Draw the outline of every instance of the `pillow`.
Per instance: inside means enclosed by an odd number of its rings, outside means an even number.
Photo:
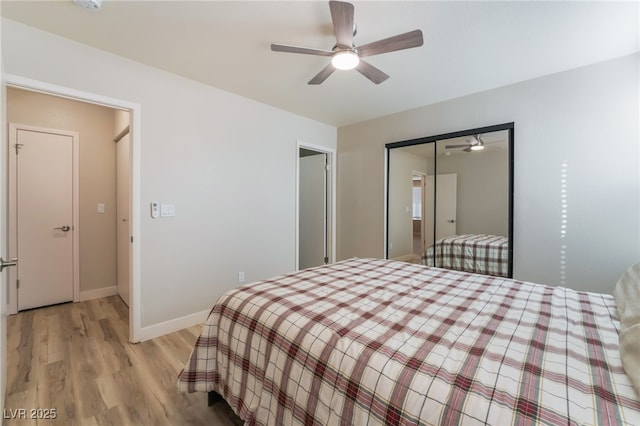
[[[629,377],[639,396],[640,394],[640,323],[625,329],[621,329],[619,340],[620,346],[620,354],[622,363],[625,371]]]
[[[635,263],[621,276],[616,285],[613,295],[615,299],[618,314],[621,324],[619,339],[620,354],[623,366],[637,392],[640,396],[640,260]]]
[[[640,259],[630,267],[620,278],[617,283],[613,293],[616,303],[617,310],[619,318],[622,324],[627,327],[640,323]]]

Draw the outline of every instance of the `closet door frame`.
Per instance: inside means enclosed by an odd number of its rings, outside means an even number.
[[[508,276],[513,277],[513,257],[514,237],[513,233],[514,199],[514,134],[515,122],[509,122],[500,124],[452,132],[385,144],[385,187],[384,220],[385,227],[384,232],[384,255],[387,260],[389,256],[389,186],[390,152],[392,149],[437,142],[437,141],[487,133],[502,131],[507,131],[508,135],[508,225],[508,254],[509,258],[508,267]],[[435,168],[437,172],[437,159],[435,159]]]

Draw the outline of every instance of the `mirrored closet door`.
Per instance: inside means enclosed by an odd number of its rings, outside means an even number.
[[[513,277],[513,123],[503,124],[387,144],[387,174],[386,257],[426,265],[499,276]]]

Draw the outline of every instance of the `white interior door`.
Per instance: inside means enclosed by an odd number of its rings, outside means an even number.
[[[441,238],[448,236],[456,235],[457,191],[457,174],[438,174],[436,181],[436,241]]]
[[[5,260],[11,259],[8,255],[8,246],[6,214],[8,194],[8,187],[7,183],[8,179],[8,151],[7,147],[8,143],[7,133],[3,132],[0,136],[0,257]],[[7,298],[8,269],[6,273],[0,273],[0,411],[4,412],[4,407],[7,379],[7,330],[8,296]],[[5,85],[4,81],[0,83],[0,123],[5,123],[6,118]],[[15,270],[15,266],[8,270]],[[0,70],[3,68],[0,63]]]
[[[425,224],[426,220],[425,209],[426,211],[425,189],[426,175],[423,173],[414,171],[412,174],[413,205],[412,224],[413,227],[412,232],[413,255],[420,257],[424,252],[426,247],[425,238]]]
[[[424,196],[424,213],[423,217],[425,245],[425,250],[433,245],[434,239],[434,227],[435,215],[434,208],[435,190],[434,175],[429,175],[425,177]]]
[[[299,269],[303,269],[324,264],[327,256],[327,234],[328,230],[327,223],[328,218],[327,203],[327,173],[326,169],[327,159],[327,153],[319,153],[315,155],[310,155],[299,158]]]
[[[420,228],[420,235],[421,241],[420,254],[424,253],[426,249],[431,243],[427,244],[427,228],[430,227],[432,228],[432,223],[428,224],[426,212],[427,208],[427,200],[426,196],[427,192],[427,175],[422,174],[420,179],[421,193],[422,198],[421,201],[421,216],[422,218]]]
[[[12,134],[16,143],[10,143],[10,150],[12,154],[15,189],[15,221],[11,221],[16,231],[16,252],[20,262],[17,268],[17,308],[21,310],[72,301],[74,295],[73,210],[73,137],[67,134],[58,134],[53,132],[29,130],[17,128]]]
[[[130,143],[130,134],[128,133],[117,142],[116,179],[117,205],[117,289],[120,296],[127,305],[129,305],[129,282],[130,240],[131,236],[130,223],[130,153],[129,149]]]

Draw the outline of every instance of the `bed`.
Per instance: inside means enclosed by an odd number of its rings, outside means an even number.
[[[509,277],[509,246],[507,237],[502,236],[479,234],[467,234],[450,236],[439,239],[434,245],[428,248],[423,255],[421,261],[425,266],[436,266],[449,269],[505,277]]]
[[[454,425],[560,424],[575,425],[639,425],[640,399],[621,363],[618,340],[619,324],[613,296],[576,291],[502,278],[379,259],[354,259],[308,269],[233,289],[222,296],[213,307],[177,384],[180,392],[214,392],[222,396],[246,425]]]

